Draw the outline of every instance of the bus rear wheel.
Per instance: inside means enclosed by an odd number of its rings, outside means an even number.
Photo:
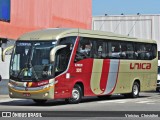
[[[82,88],[77,84],[76,84],[73,89],[72,92],[72,97],[64,100],[66,101],[66,102],[70,104],[77,104],[81,101],[82,97]]]
[[[158,86],[156,89],[156,92],[160,92],[160,88]]]
[[[138,82],[134,82],[133,86],[132,87],[132,92],[128,94],[125,94],[125,97],[134,98],[135,98],[139,97],[140,87],[139,83]]]
[[[46,102],[47,100],[34,99],[33,100],[34,102],[38,104],[42,104]]]

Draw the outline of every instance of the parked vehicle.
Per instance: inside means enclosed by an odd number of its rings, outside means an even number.
[[[0,82],[2,79],[1,74],[0,76]]]
[[[160,90],[160,60],[158,60],[158,68],[157,81],[157,86],[156,91],[159,92]]]

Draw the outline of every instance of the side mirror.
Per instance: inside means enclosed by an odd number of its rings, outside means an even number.
[[[2,79],[1,74],[0,76],[0,82]]]
[[[66,47],[68,45],[59,45],[55,47],[50,51],[50,62],[52,62],[52,64],[55,60],[55,55],[58,50]]]
[[[2,55],[1,57],[3,62],[5,61],[5,56],[6,52],[12,49],[13,49],[14,46],[11,46],[7,47],[7,48],[3,50]]]

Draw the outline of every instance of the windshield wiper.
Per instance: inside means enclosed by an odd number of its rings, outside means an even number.
[[[29,60],[29,65],[28,63],[29,67],[28,68],[31,68],[33,72],[33,74],[35,77],[37,81],[39,79],[35,71],[31,62],[31,60]],[[28,70],[29,70],[30,69],[28,69]]]
[[[33,72],[33,74],[35,77],[38,82],[38,78],[39,79],[33,67],[32,63],[31,63],[34,51],[35,46],[32,45],[31,52],[28,63],[29,67],[28,65],[29,70],[31,68]]]

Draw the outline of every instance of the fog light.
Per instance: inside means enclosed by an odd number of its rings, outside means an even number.
[[[44,97],[48,96],[50,94],[48,92],[44,94]]]
[[[11,93],[10,91],[10,95],[13,95],[12,91]]]

